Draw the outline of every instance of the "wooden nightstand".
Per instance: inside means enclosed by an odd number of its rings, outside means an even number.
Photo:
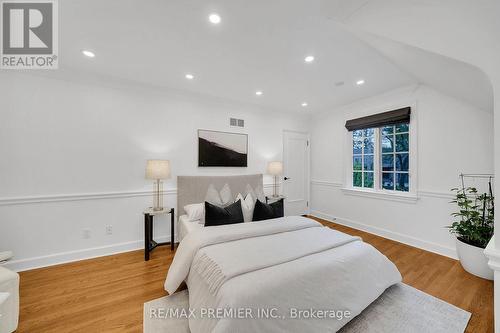
[[[163,210],[157,211],[154,210],[150,207],[144,211],[144,216],[145,244],[144,251],[145,257],[145,261],[148,261],[150,256],[150,252],[156,248],[157,246],[170,245],[172,252],[174,249],[174,243],[175,225],[174,221],[175,219],[174,208],[164,208]],[[171,242],[161,242],[159,243],[153,240],[153,234],[154,216],[164,215],[169,214],[171,215]]]

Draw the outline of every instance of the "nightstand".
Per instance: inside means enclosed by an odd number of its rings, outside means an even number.
[[[150,207],[144,211],[144,219],[145,241],[145,245],[144,249],[145,261],[148,261],[150,256],[150,252],[154,250],[157,246],[170,245],[171,251],[175,250],[174,249],[174,236],[175,232],[174,213],[174,208],[164,208],[163,210],[157,211],[154,210]],[[171,217],[171,238],[170,242],[161,242],[159,243],[153,240],[154,217],[156,216],[165,215],[170,213]]]
[[[266,201],[267,204],[275,202],[286,198],[285,196],[280,195],[278,196],[267,196],[265,197]]]

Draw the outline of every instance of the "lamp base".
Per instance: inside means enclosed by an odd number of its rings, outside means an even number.
[[[163,206],[163,184],[160,180],[156,180],[154,189],[153,194],[153,211],[161,211],[165,208],[161,207]]]

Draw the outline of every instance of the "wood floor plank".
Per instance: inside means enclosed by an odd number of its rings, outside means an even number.
[[[142,251],[136,251],[23,272],[21,272],[20,299],[20,324],[17,332],[25,333],[108,332],[133,333],[142,331],[142,314],[144,302],[166,295],[163,286],[166,275],[174,254],[168,247],[160,247],[152,253],[150,261],[144,263]],[[352,235],[357,235],[383,253],[394,262],[403,275],[403,282],[472,313],[472,317],[467,328],[467,332],[482,333],[493,333],[493,283],[471,275],[464,271],[458,261],[354,229],[317,219],[327,226]]]

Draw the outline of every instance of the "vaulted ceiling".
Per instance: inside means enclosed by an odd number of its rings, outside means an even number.
[[[315,0],[290,1],[286,0],[223,0],[210,2],[199,0],[151,0],[147,1],[129,0],[66,0],[59,2],[60,58],[60,70],[47,75],[62,76],[70,79],[83,73],[155,86],[183,90],[260,106],[269,109],[296,113],[303,112],[312,113],[345,104],[403,86],[418,83],[436,84],[440,88],[446,87],[447,80],[456,82],[456,75],[449,76],[445,73],[436,81],[435,72],[449,59],[430,56],[423,51],[410,49],[380,40],[364,38],[345,29],[331,17],[332,4],[325,10],[325,1]],[[467,81],[479,79],[475,71],[463,68],[461,63],[453,63],[443,71],[458,73]],[[337,2],[338,8],[347,14],[364,1]],[[472,94],[468,101],[487,108],[484,94]],[[209,23],[208,16],[212,13],[218,13],[222,19],[219,24]],[[476,85],[470,83],[450,92],[460,94]],[[94,59],[82,56],[82,49],[96,53]],[[306,64],[304,57],[314,55],[314,61]],[[187,80],[185,74],[192,74],[195,78]],[[364,85],[355,84],[364,79]],[[426,72],[432,74],[434,78],[429,78]],[[263,91],[258,97],[256,91]]]

